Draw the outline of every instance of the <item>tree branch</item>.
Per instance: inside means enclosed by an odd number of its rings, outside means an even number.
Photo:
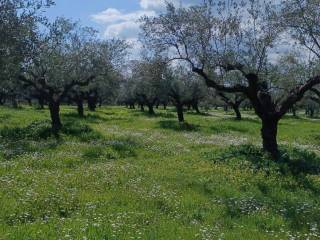
[[[281,117],[296,103],[302,99],[304,95],[307,91],[312,90],[315,85],[320,84],[320,75],[319,75],[310,79],[304,84],[292,90],[290,94],[282,103],[277,113],[279,117]]]
[[[75,86],[86,86],[97,76],[93,76],[93,75],[89,77],[84,81],[72,81],[64,87],[64,89],[61,95],[61,97],[67,96],[65,95]]]
[[[240,85],[236,85],[231,87],[227,87],[223,85],[216,83],[214,80],[210,79],[208,75],[201,69],[193,67],[191,70],[204,78],[208,87],[211,87],[219,91],[224,92],[235,93],[237,92],[246,93],[248,89],[247,87]]]

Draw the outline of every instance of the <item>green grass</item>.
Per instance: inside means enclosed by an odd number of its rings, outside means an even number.
[[[243,122],[234,120],[232,115],[219,111],[214,111],[204,115],[186,114],[187,124],[180,126],[173,111],[158,110],[157,116],[151,117],[138,111],[117,107],[102,108],[82,119],[78,118],[74,107],[63,107],[62,112],[63,129],[59,137],[51,135],[48,110],[37,110],[25,107],[17,110],[1,107],[0,112],[0,239],[165,239],[245,239],[320,239],[320,120],[287,117],[280,122],[279,135],[282,157],[277,163],[270,160],[260,149],[260,121],[252,114],[246,111]]]

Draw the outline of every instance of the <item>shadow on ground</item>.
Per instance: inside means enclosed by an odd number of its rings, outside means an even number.
[[[252,145],[242,145],[238,146],[232,146],[228,148],[213,152],[209,151],[203,153],[203,156],[208,159],[212,160],[217,163],[227,163],[236,164],[240,163],[241,164],[245,161],[250,161],[250,167],[257,170],[262,169],[266,170],[266,172],[276,171],[284,175],[292,174],[296,176],[306,174],[316,175],[320,174],[320,157],[313,152],[302,149],[283,146],[280,147],[280,157],[276,160],[271,159],[271,157],[260,148],[256,146]]]
[[[172,118],[176,118],[176,115],[174,113],[166,112],[157,112],[154,114],[150,114],[146,111],[142,112],[141,111],[137,111],[132,114],[135,116],[142,116],[152,118],[166,118],[170,119]]]
[[[183,123],[179,123],[178,121],[172,120],[165,120],[163,121],[159,121],[159,127],[163,129],[165,129],[177,131],[200,131],[200,126],[198,125],[190,124],[185,122]]]

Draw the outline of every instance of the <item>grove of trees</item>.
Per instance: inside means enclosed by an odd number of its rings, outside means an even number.
[[[129,57],[130,44],[120,39],[102,39],[97,31],[65,18],[58,18],[54,21],[49,21],[43,15],[43,10],[55,4],[51,1],[19,0],[0,0],[0,105],[10,103],[13,107],[18,107],[19,102],[37,103],[42,110],[47,104],[51,117],[52,129],[56,134],[63,126],[60,117],[60,105],[70,103],[76,105],[79,117],[84,117],[85,101],[91,111],[104,104],[122,104],[132,108],[139,107],[142,112],[147,108],[148,114],[155,115],[158,107],[175,106],[178,120],[182,125],[185,120],[184,111],[192,110],[201,115],[201,107],[217,107],[232,108],[238,121],[242,119],[240,108],[252,109],[261,121],[261,133],[263,149],[275,159],[280,155],[277,140],[278,122],[289,112],[296,114],[297,109],[305,109],[307,115],[313,117],[320,106],[320,68],[320,0],[312,0],[264,1],[260,0],[240,1],[235,0],[223,1],[204,0],[196,5],[178,6],[168,3],[165,11],[157,16],[143,17],[139,20],[141,27],[140,41],[144,45],[140,56]]]

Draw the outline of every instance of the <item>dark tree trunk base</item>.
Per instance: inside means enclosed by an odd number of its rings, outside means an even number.
[[[77,103],[77,110],[80,117],[84,117],[84,113],[83,100],[78,100]]]
[[[236,115],[236,120],[241,120],[242,118],[242,116],[238,106],[233,106],[233,109]]]
[[[278,119],[274,118],[269,118],[265,119],[262,119],[262,125],[261,134],[263,141],[263,149],[271,155],[273,159],[277,159],[279,157],[279,153],[277,141],[277,133],[278,123]]]
[[[193,107],[194,111],[195,110],[197,114],[201,114],[200,110],[199,109],[198,104],[194,104]]]
[[[148,105],[148,112],[150,115],[154,115],[155,113],[152,105]]]
[[[182,104],[177,104],[176,107],[177,112],[178,120],[180,123],[184,122],[184,121],[183,105]]]
[[[49,104],[50,113],[51,119],[52,129],[54,133],[57,133],[62,127],[61,121],[60,118],[60,102],[54,101],[52,100]]]

